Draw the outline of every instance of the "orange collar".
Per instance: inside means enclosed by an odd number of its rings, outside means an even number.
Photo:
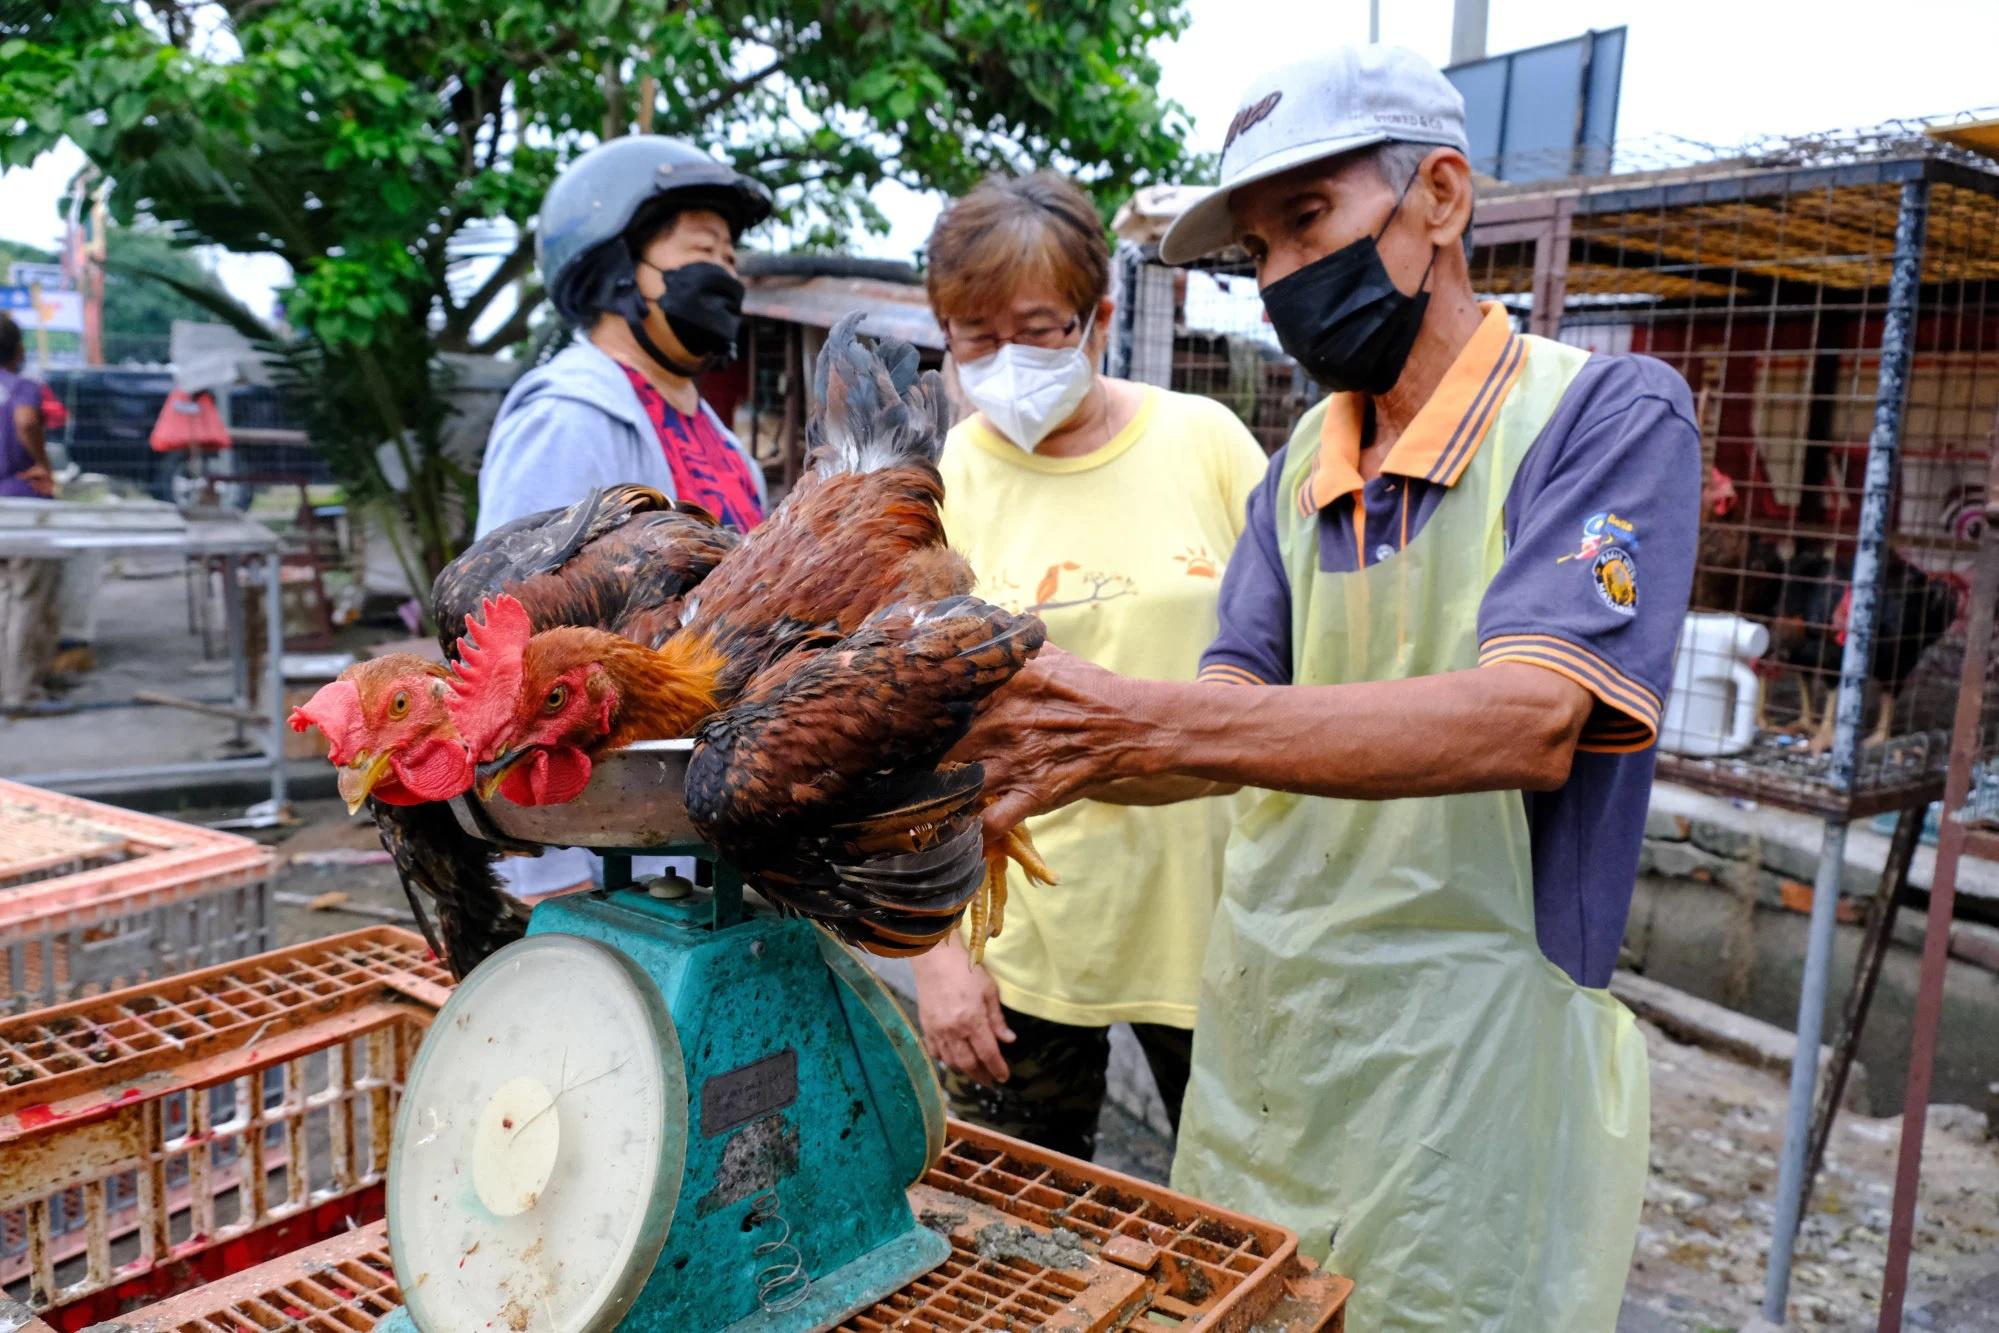
[[[1449,486],[1459,479],[1497,415],[1496,409],[1520,374],[1528,344],[1513,331],[1507,311],[1495,301],[1482,304],[1484,319],[1445,374],[1437,388],[1389,451],[1380,471]],[[1320,448],[1314,471],[1298,492],[1300,515],[1309,515],[1339,499],[1364,489],[1359,464],[1366,409],[1366,397],[1356,393],[1334,393],[1322,422]]]

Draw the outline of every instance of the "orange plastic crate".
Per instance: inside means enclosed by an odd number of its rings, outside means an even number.
[[[949,1232],[953,1253],[939,1268],[841,1325],[842,1333],[1015,1333],[1030,1329],[1080,1333],[1168,1327],[1190,1333],[1339,1333],[1350,1285],[1297,1257],[1295,1236],[1282,1228],[1213,1208],[1185,1196],[954,1121],[944,1158],[911,1194],[911,1204],[928,1224]],[[281,1328],[306,1333],[365,1333],[401,1301],[389,1259],[385,1225],[380,1222],[120,1318],[131,1333],[250,1333]],[[1039,1249],[1060,1230],[1062,1242],[1044,1263],[1020,1253]]]
[[[422,1033],[449,992],[448,976],[414,932],[377,926],[0,1021],[0,1280],[7,1294],[66,1328],[294,1248],[346,1226],[349,1218],[379,1216],[394,1104]]]
[[[273,853],[249,839],[0,780],[0,1013],[19,1012],[257,953],[269,945]]]

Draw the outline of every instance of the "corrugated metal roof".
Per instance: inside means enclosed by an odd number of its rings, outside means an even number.
[[[945,341],[929,309],[923,288],[866,278],[763,276],[746,276],[745,315],[827,329],[854,310],[866,311],[860,330],[868,335],[898,338],[919,347],[942,352]]]

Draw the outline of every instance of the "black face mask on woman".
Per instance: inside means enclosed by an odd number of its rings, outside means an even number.
[[[1414,297],[1399,291],[1382,263],[1376,243],[1395,217],[1408,190],[1407,185],[1382,228],[1293,272],[1262,290],[1262,300],[1281,345],[1317,383],[1330,390],[1383,395],[1398,381],[1421,325],[1431,295],[1424,289],[1435,260],[1435,249]]]
[[[637,342],[655,361],[676,374],[690,378],[722,364],[733,355],[745,293],[744,285],[724,267],[707,261],[659,270],[665,287],[656,303],[676,339],[701,362],[693,367],[681,365],[659,348],[642,325],[648,302],[633,284],[623,314]]]

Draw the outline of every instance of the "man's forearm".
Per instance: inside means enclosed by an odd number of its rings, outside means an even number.
[[[1133,727],[1126,743],[1106,750],[1106,780],[1134,796],[1184,790],[1190,781],[1214,784],[1213,790],[1250,786],[1330,797],[1388,799],[1486,790],[1551,789],[1566,780],[1577,737],[1592,705],[1587,692],[1558,676],[1531,666],[1508,664],[1430,677],[1332,686],[1268,687],[1124,681],[1122,705]]]

